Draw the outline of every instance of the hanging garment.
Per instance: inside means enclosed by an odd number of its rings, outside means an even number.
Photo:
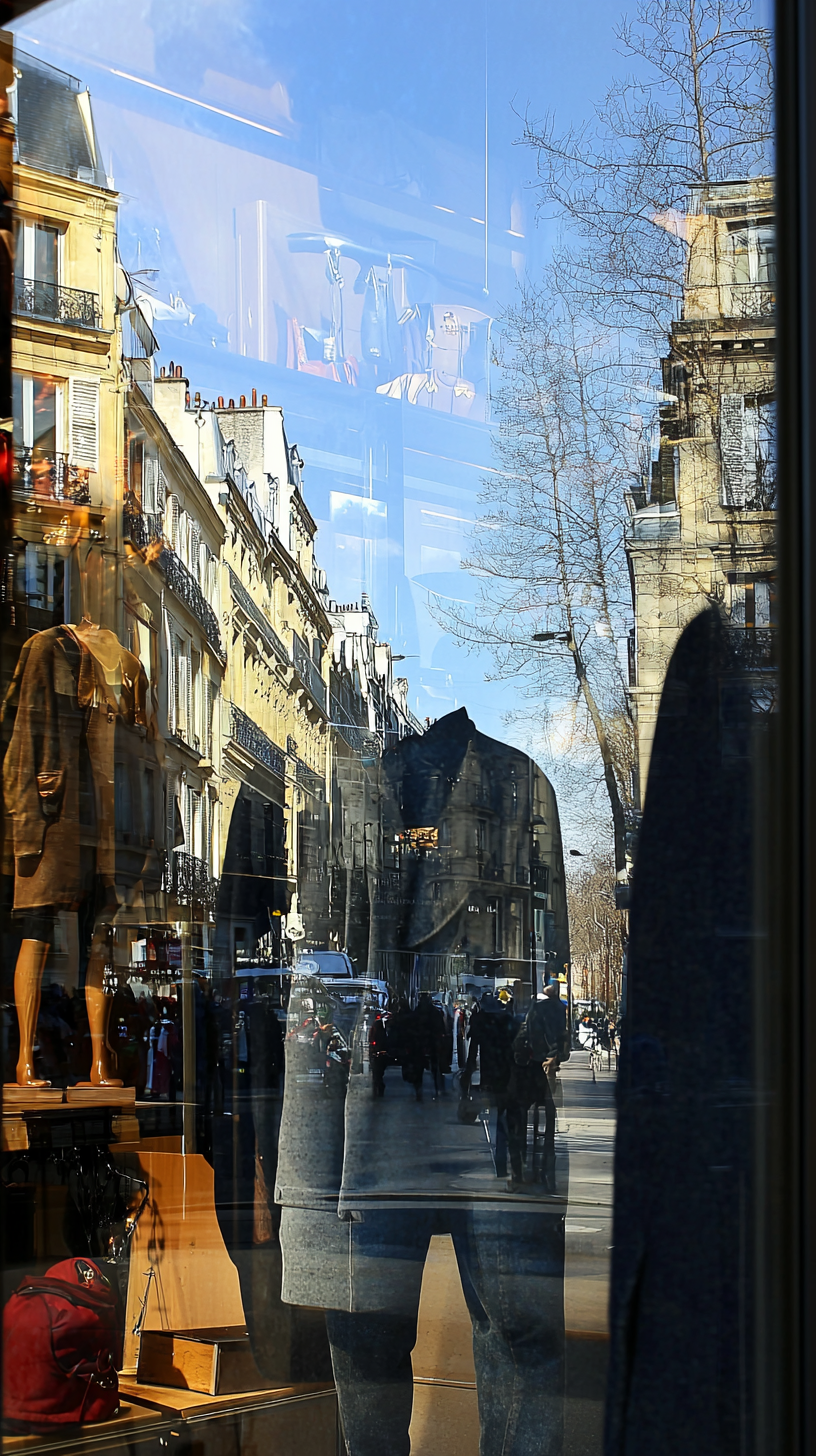
[[[432,395],[438,391],[438,385],[432,372],[426,373],[409,373],[403,374],[377,387],[376,392],[390,398],[397,399],[406,399],[411,405],[419,402],[427,404],[431,401],[427,399],[419,400],[422,394]]]
[[[315,331],[304,330],[299,324],[297,319],[293,317],[287,321],[287,367],[317,377],[350,384],[356,386],[359,376],[359,363],[352,355],[338,362],[330,361],[320,358],[310,358],[306,343],[306,336],[312,339],[316,338]]]
[[[361,343],[363,360],[378,366],[388,365],[391,359],[388,332],[387,305],[387,283],[379,277],[372,266],[367,276],[361,323]]]
[[[76,908],[90,891],[95,877],[109,887],[120,882],[125,893],[144,877],[155,884],[160,880],[161,771],[156,731],[147,721],[147,680],[140,662],[109,632],[99,632],[115,668],[110,674],[75,631],[63,624],[37,634],[25,643],[4,705],[3,718],[14,725],[3,768],[7,820],[15,866],[14,910],[45,907]],[[116,811],[127,800],[127,819]]]

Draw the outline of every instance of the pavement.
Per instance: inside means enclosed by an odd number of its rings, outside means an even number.
[[[559,1195],[566,1195],[565,1321],[567,1333],[567,1383],[564,1456],[601,1456],[605,1369],[608,1349],[607,1302],[612,1233],[615,1067],[601,1071],[593,1084],[585,1052],[575,1052],[560,1072],[563,1094],[556,1135],[556,1172]],[[417,1344],[413,1354],[415,1390],[411,1438],[412,1456],[478,1456],[479,1430],[470,1324],[451,1240],[445,1236],[433,1239],[425,1267]],[[486,1140],[480,1153],[484,1167],[471,1169],[487,1178],[493,1172]]]

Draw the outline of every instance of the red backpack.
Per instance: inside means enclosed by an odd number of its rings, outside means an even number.
[[[54,1265],[44,1277],[26,1277],[7,1302],[3,1314],[3,1415],[6,1428],[47,1429],[108,1420],[117,1413],[119,1404],[117,1366],[122,1360],[122,1324],[118,1301],[111,1286],[96,1264],[84,1258],[72,1258]]]

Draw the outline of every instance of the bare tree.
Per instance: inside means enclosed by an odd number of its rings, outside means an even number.
[[[581,867],[569,875],[569,898],[573,997],[580,998],[603,1000],[608,1011],[619,1007],[621,998],[625,931],[624,921],[616,909],[614,868],[609,858],[600,856],[581,862]]]
[[[773,82],[770,32],[755,24],[753,0],[639,0],[634,20],[623,19],[616,31],[621,55],[633,64],[631,74],[614,82],[589,122],[560,132],[553,114],[538,122],[527,115],[523,140],[537,152],[541,207],[556,214],[565,226],[558,266],[574,297],[574,307],[630,333],[645,333],[650,343],[662,340],[682,300],[688,245],[683,222],[693,191],[713,181],[750,176],[771,169]]]
[[[468,568],[480,579],[475,609],[439,608],[436,615],[462,642],[492,649],[498,677],[516,678],[545,715],[569,698],[568,677],[580,710],[568,751],[579,765],[599,761],[613,821],[615,874],[625,876],[627,808],[631,805],[635,739],[621,651],[632,615],[623,538],[622,489],[641,480],[643,441],[655,429],[657,401],[669,401],[656,370],[668,329],[683,300],[695,238],[710,238],[711,232],[690,225],[689,207],[706,208],[701,189],[713,181],[768,167],[772,132],[772,77],[769,33],[753,22],[753,0],[640,0],[634,20],[624,20],[615,33],[632,73],[613,84],[588,124],[559,133],[554,117],[526,122],[523,140],[537,151],[541,204],[563,222],[561,243],[540,287],[527,287],[504,320],[500,383],[493,401],[498,424],[498,470],[485,485]],[[697,363],[698,393],[714,423],[722,387],[719,375],[704,383]],[[633,402],[652,398],[642,414],[629,415]]]
[[[527,694],[537,701],[575,701],[582,711],[573,727],[573,751],[584,756],[588,773],[599,758],[613,823],[616,871],[625,872],[626,810],[631,803],[634,734],[619,646],[626,633],[628,588],[620,504],[627,457],[616,372],[604,352],[605,341],[581,330],[550,279],[550,289],[526,289],[504,320],[501,383],[493,400],[499,423],[496,448],[500,467],[481,496],[490,510],[477,524],[471,559],[464,563],[480,580],[475,610],[437,606],[438,617],[462,642],[492,649],[498,676],[523,680]]]

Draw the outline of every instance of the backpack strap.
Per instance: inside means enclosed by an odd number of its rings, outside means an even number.
[[[61,1298],[77,1307],[88,1308],[98,1313],[111,1310],[115,1304],[115,1296],[112,1290],[101,1289],[97,1292],[91,1287],[71,1284],[67,1281],[42,1276],[29,1278],[13,1292],[21,1297],[46,1294]]]

